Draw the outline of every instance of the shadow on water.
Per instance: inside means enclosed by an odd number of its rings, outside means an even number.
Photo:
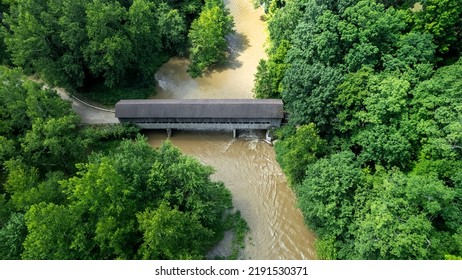
[[[237,32],[233,32],[233,33],[227,36],[228,45],[229,53],[230,53],[229,60],[229,66],[233,67],[235,63],[240,63],[237,58],[241,55],[240,54],[250,47],[250,43],[248,38],[245,34]]]
[[[214,72],[222,72],[230,69],[235,70],[240,68],[243,64],[238,58],[245,50],[251,46],[248,38],[245,34],[237,32],[233,32],[226,37],[228,42],[228,61],[224,64],[211,67],[208,72],[207,70],[204,74],[205,77],[210,76]]]

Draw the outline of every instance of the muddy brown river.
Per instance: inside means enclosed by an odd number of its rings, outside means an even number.
[[[241,259],[315,259],[315,253],[313,245],[315,235],[306,228],[300,211],[296,206],[296,200],[279,165],[276,161],[273,148],[262,140],[265,136],[260,132],[241,132],[239,139],[233,139],[231,131],[202,132],[198,131],[174,131],[171,139],[182,151],[199,159],[202,163],[213,166],[216,171],[212,179],[223,181],[232,194],[235,208],[240,211],[250,227],[245,249],[242,253]],[[254,9],[250,0],[225,0],[226,4],[234,18],[236,33],[228,37],[231,54],[230,61],[226,67],[217,68],[198,79],[192,80],[186,72],[188,61],[181,58],[172,58],[156,73],[157,87],[157,94],[154,98],[192,99],[199,98],[253,98],[252,89],[258,61],[265,56],[264,48],[266,37],[265,24],[262,20],[263,10]],[[157,147],[167,138],[165,131],[150,131],[146,133],[152,146]],[[226,246],[218,246],[214,253],[225,253]]]

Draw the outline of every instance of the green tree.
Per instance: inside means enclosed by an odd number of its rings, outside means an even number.
[[[291,62],[289,67],[283,80],[283,88],[282,97],[286,104],[286,109],[290,115],[290,122],[293,124],[306,124],[313,122],[320,130],[321,134],[330,133],[336,112],[333,103],[337,96],[336,87],[341,83],[343,76],[340,69],[326,66],[319,63],[311,64],[306,64],[304,60],[299,59]]]
[[[354,224],[356,212],[361,208],[356,201],[355,194],[360,192],[367,184],[365,176],[354,156],[352,152],[341,152],[326,158],[321,159],[306,167],[306,176],[302,183],[296,186],[295,190],[298,198],[298,204],[309,227],[314,230],[322,240],[332,240],[333,250],[338,251],[343,246],[350,243],[351,235],[350,229]],[[329,256],[334,256],[338,253],[330,253]],[[345,257],[345,253],[338,257]]]
[[[302,59],[307,64],[319,63],[328,66],[336,67],[335,66],[342,62],[342,45],[338,27],[340,18],[329,10],[328,10],[321,6],[320,7],[314,6],[313,11],[307,9],[304,14],[304,18],[299,23],[296,27],[292,36],[292,40],[293,47],[288,54],[289,61],[298,60]]]
[[[24,88],[24,82],[21,81],[23,77],[21,72],[18,70],[12,70],[0,65],[0,81],[1,85],[0,90],[0,135],[11,139],[21,135],[31,126],[27,114],[23,113],[27,111],[27,105],[24,101],[27,96],[27,89]]]
[[[462,86],[461,79],[462,59],[453,65],[440,68],[432,78],[419,84],[413,93],[414,97],[412,101],[412,117],[416,119],[417,125],[416,130],[420,135],[422,149],[421,154],[425,157],[435,159],[460,159],[462,155],[462,127],[460,121],[460,117],[462,113],[462,107],[460,103],[453,101],[462,98],[461,93]]]
[[[198,161],[183,155],[168,142],[155,152],[142,138],[135,141],[124,141],[109,155],[94,154],[87,163],[78,165],[79,171],[77,175],[61,183],[68,197],[68,210],[80,224],[71,237],[71,248],[79,259],[133,259],[138,257],[151,258],[201,258],[206,249],[217,241],[223,231],[222,220],[226,217],[225,211],[232,207],[230,194],[221,183],[211,182],[210,177],[213,170],[209,167],[202,166]],[[156,237],[149,231],[152,227],[164,232],[163,244],[159,245]],[[195,245],[191,247],[178,248],[178,242],[185,242],[187,236],[187,241]],[[164,215],[175,217],[175,222],[166,221]],[[174,236],[182,232],[186,237]]]
[[[70,54],[66,54],[67,47],[60,37],[62,30],[66,39],[72,36],[77,35],[73,40],[77,40],[80,38],[74,31],[79,27],[78,25],[66,32],[60,26],[58,21],[61,15],[68,16],[69,14],[64,10],[68,8],[76,11],[74,4],[69,4],[67,0],[63,3],[55,1],[28,1],[19,1],[15,9],[7,19],[7,24],[10,26],[12,35],[7,37],[6,43],[11,54],[13,63],[24,68],[29,73],[37,71],[51,84],[55,84],[68,85],[71,81],[70,75],[75,75],[74,80],[83,77],[77,68],[80,64],[78,60]],[[78,15],[73,18],[77,18],[82,15]],[[73,65],[65,67],[66,64]]]
[[[181,31],[183,27],[181,20],[181,16],[173,11],[162,9],[169,15],[173,13],[177,16],[171,19],[169,17],[161,22],[163,18],[164,14],[157,12],[157,8],[154,3],[146,0],[134,0],[128,11],[128,35],[133,49],[132,51],[133,55],[130,59],[131,66],[127,65],[127,69],[140,75],[139,80],[148,82],[152,82],[155,73],[158,69],[167,59],[167,55],[163,54],[162,45],[162,37],[165,38],[164,42],[173,42],[172,44],[164,47],[171,47],[176,46],[178,42],[186,37]],[[171,33],[164,34],[162,28],[172,21],[179,26],[171,29]],[[123,52],[128,51],[122,49]],[[133,71],[133,67],[137,70]],[[158,21],[156,17],[159,17]]]
[[[338,116],[340,133],[350,132],[350,144],[361,154],[359,158],[366,163],[377,163],[387,166],[399,166],[406,169],[415,157],[415,153],[418,149],[418,135],[415,131],[413,121],[409,119],[409,105],[410,83],[402,78],[398,78],[392,73],[385,73],[374,75],[371,68],[366,67],[355,73],[346,75],[345,81],[338,88],[338,95],[336,103],[340,110]]]
[[[169,6],[164,3],[159,6],[161,11],[159,15],[159,21],[158,21],[160,33],[162,34],[162,45],[166,48],[177,52],[181,52],[186,44],[185,40],[187,37],[187,29],[186,22],[184,18],[181,14],[179,10],[175,9],[170,9]]]
[[[205,228],[194,214],[186,212],[182,212],[175,208],[171,209],[166,203],[162,203],[156,210],[148,210],[137,215],[140,229],[143,233],[143,238],[144,242],[140,248],[140,253],[143,259],[201,259],[206,254],[206,250],[210,247],[214,234],[210,229]]]
[[[62,179],[64,179],[64,174],[61,172],[48,172],[45,179],[41,178],[38,169],[27,165],[22,161],[18,159],[11,159],[5,163],[5,168],[7,172],[7,178],[4,185],[4,189],[10,196],[11,201],[17,211],[25,212],[33,205],[41,202],[54,203],[60,203],[64,202],[65,198],[60,187],[58,182]]]
[[[33,122],[31,130],[27,132],[21,144],[22,149],[29,162],[35,166],[40,166],[46,170],[54,170],[63,168],[67,171],[73,170],[73,164],[83,158],[84,154],[85,145],[79,137],[76,126],[79,122],[79,118],[75,115],[71,115],[58,118],[52,118],[44,120],[38,118]]]
[[[358,159],[363,163],[373,166],[375,163],[384,165],[387,167],[397,166],[404,170],[409,169],[413,159],[415,159],[413,144],[413,139],[415,136],[412,129],[412,124],[403,119],[403,123],[400,127],[383,125],[376,125],[370,126],[352,137],[352,142],[360,147],[361,151]]]
[[[417,72],[416,78],[420,78],[419,82],[429,78],[429,76],[419,75],[419,72],[427,68],[433,69],[433,66],[435,62],[435,53],[436,45],[433,44],[433,39],[431,35],[425,33],[415,32],[410,32],[400,36],[400,37],[396,44],[397,49],[394,53],[386,54],[382,56],[383,65],[386,70],[391,72],[398,71],[405,75],[412,71]]]
[[[108,157],[96,158],[84,165],[79,165],[79,176],[73,177],[62,184],[68,195],[70,202],[69,208],[75,217],[82,222],[82,226],[77,229],[73,242],[75,247],[82,259],[113,259],[117,258],[132,259],[139,241],[134,218],[135,212],[143,206],[135,199],[137,195],[135,187],[117,172],[116,168]]]
[[[65,171],[73,171],[75,162],[83,160],[86,155],[86,148],[90,142],[88,138],[79,134],[81,130],[77,127],[80,122],[79,118],[72,110],[70,103],[63,101],[56,92],[48,89],[43,89],[43,85],[27,80],[19,70],[12,70],[0,67],[2,84],[0,91],[1,99],[0,103],[3,109],[0,114],[0,138],[3,144],[1,149],[1,163],[11,158],[20,157],[28,164],[38,168],[42,171],[58,170]]]
[[[97,85],[106,89],[148,83],[152,83],[154,74],[163,62],[167,60],[169,55],[174,54],[184,47],[187,38],[186,30],[190,23],[197,15],[198,11],[203,4],[197,0],[173,1],[162,1],[138,0],[132,1],[120,0],[114,1],[66,0],[60,1],[50,0],[30,1],[20,1],[5,18],[5,23],[11,30],[7,34],[3,27],[1,35],[6,37],[6,42],[13,63],[24,68],[27,73],[38,73],[47,83],[80,90],[90,90]]]
[[[424,176],[406,175],[396,170],[392,170],[388,173],[378,174],[374,184],[377,196],[369,201],[363,211],[364,217],[359,219],[358,229],[355,235],[355,249],[360,259],[415,259],[440,258],[444,256],[436,256],[431,254],[432,248],[437,242],[434,227],[432,223],[441,212],[445,206],[450,204],[455,196],[455,192],[445,186],[442,181],[430,175]]]
[[[257,67],[257,72],[255,75],[255,84],[253,90],[256,98],[281,98],[282,86],[281,82],[284,77],[285,72],[289,65],[285,63],[285,57],[289,48],[289,42],[283,41],[279,46],[275,52],[275,53],[271,55],[268,61],[264,60],[260,60],[259,64]]]
[[[149,183],[149,189],[163,189],[162,196],[162,200],[169,202],[172,207],[178,207],[179,211],[190,212],[197,216],[203,225],[217,231],[221,226],[223,216],[223,212],[232,207],[230,192],[225,188],[222,182],[214,182],[209,179],[214,171],[211,167],[202,165],[195,159],[191,157],[181,155],[180,151],[167,141],[159,149],[159,159],[155,162],[150,174]],[[167,184],[159,185],[159,182],[167,182]]]
[[[278,9],[271,17],[268,22],[268,27],[270,39],[271,47],[272,49],[276,49],[282,41],[291,41],[291,37],[303,14],[302,9],[303,5],[302,1],[289,1],[283,9]],[[309,5],[305,5],[307,9],[312,9],[313,5],[310,3]]]
[[[285,4],[284,8],[271,10],[268,17],[270,38],[269,59],[260,63],[256,79],[256,92],[263,97],[276,96],[280,92],[290,117],[288,125],[278,133],[281,138],[276,145],[277,158],[288,178],[297,177],[298,183],[294,184],[300,207],[310,228],[314,229],[318,237],[316,245],[318,256],[324,259],[432,259],[455,258],[461,255],[462,178],[459,171],[462,152],[460,91],[461,92],[460,61],[453,63],[459,57],[461,26],[459,1],[425,1],[422,11],[410,10],[411,1],[342,0],[338,1],[294,0]],[[319,140],[329,147],[326,158],[318,159],[311,147],[295,136],[304,124],[314,123],[319,130]],[[274,75],[280,66],[286,67],[281,75]],[[277,58],[277,64],[269,64]],[[284,46],[284,57],[280,56]]]
[[[3,22],[3,6],[0,6],[0,64],[7,64],[9,61],[9,55],[7,52],[7,48],[5,43],[5,39],[7,34],[7,27]]]
[[[85,63],[84,56],[84,50],[88,45],[89,39],[85,30],[86,24],[86,4],[90,1],[84,0],[64,0],[58,3],[62,9],[56,20],[59,27],[60,40],[65,51],[61,58],[58,61],[58,66],[53,63],[47,62],[35,68],[45,79],[49,83],[75,88],[83,87],[90,71],[89,66]],[[41,66],[48,70],[46,63],[57,68],[47,76],[45,71],[41,70]],[[54,80],[53,77],[59,77]]]
[[[74,259],[79,258],[75,251],[73,241],[74,232],[79,227],[78,223],[77,216],[73,213],[65,206],[52,204],[41,203],[32,206],[24,216],[27,227],[28,233],[24,243],[24,251],[22,255],[22,259],[47,260],[55,260]]]
[[[383,5],[378,3],[374,0],[361,0],[354,5],[345,9],[338,26],[341,36],[342,42],[346,52],[344,58],[344,63],[348,70],[352,72],[359,70],[362,66],[368,66],[373,68],[380,67],[380,59],[383,54],[391,53],[400,33],[406,27],[405,20],[405,13],[401,11],[391,8],[385,9]]]
[[[27,230],[24,219],[24,215],[20,213],[13,213],[10,218],[8,222],[0,229],[0,260],[17,260],[21,259],[21,255],[23,251],[23,243],[25,239],[27,234]]]
[[[279,136],[283,137],[282,139],[276,142],[275,147],[277,154],[277,159],[283,169],[289,178],[290,182],[294,184],[301,182],[306,175],[306,169],[308,165],[313,163],[324,154],[326,146],[326,142],[319,137],[315,125],[311,123],[307,125],[303,125],[295,129],[285,128],[284,131],[279,132]]]
[[[438,53],[443,54],[447,53],[450,51],[461,52],[462,43],[461,45],[462,37],[461,33],[462,29],[462,2],[457,0],[428,0],[423,2],[423,10],[419,12],[416,12],[411,15],[414,22],[414,29],[422,32],[426,32],[433,35],[434,41],[438,48]]]
[[[188,35],[191,42],[190,58],[191,62],[188,71],[192,77],[198,77],[202,75],[202,72],[212,65],[225,63],[227,58],[227,42],[225,36],[232,32],[234,25],[232,17],[221,1],[215,0],[207,0],[205,6],[200,15],[192,24]]]
[[[88,61],[89,67],[94,75],[104,77],[106,86],[113,87],[121,82],[126,73],[131,62],[134,59],[133,46],[124,28],[124,22],[127,21],[127,10],[118,1],[109,2],[98,0],[90,3],[86,6],[87,21],[86,30],[89,40],[89,44],[84,53],[86,61]]]
[[[458,160],[443,159],[443,160],[420,159],[416,164],[414,168],[410,174],[420,176],[429,176],[434,177],[445,184],[449,192],[454,192],[454,199],[449,203],[441,207],[441,213],[437,220],[439,222],[434,226],[437,228],[448,232],[452,234],[458,234],[460,227],[462,224],[462,175],[459,171],[462,167],[462,162]],[[452,246],[447,246],[441,249],[448,249]],[[456,252],[447,252],[447,251],[443,254]]]
[[[339,112],[337,116],[338,120],[339,120],[337,129],[342,133],[349,132],[357,132],[357,130],[365,125],[364,114],[365,107],[364,100],[369,96],[368,86],[375,72],[369,67],[364,67],[358,71],[353,73],[349,73],[344,76],[344,81],[337,87],[338,95],[334,103],[339,108]]]

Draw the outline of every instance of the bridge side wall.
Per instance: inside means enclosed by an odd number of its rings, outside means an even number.
[[[156,119],[146,119],[148,118],[139,119],[121,118],[119,122],[126,123],[133,123],[143,129],[173,129],[196,130],[220,130],[224,129],[228,130],[241,129],[268,129],[281,126],[281,119],[208,119]]]

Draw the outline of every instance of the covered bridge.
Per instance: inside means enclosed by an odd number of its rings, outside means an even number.
[[[143,129],[167,129],[170,135],[171,129],[206,130],[211,130],[226,129],[233,130],[235,134],[237,129],[258,129],[267,130],[274,127],[280,127],[284,117],[282,100],[276,99],[164,99],[151,99],[147,100],[121,100],[116,104],[115,115],[121,123],[133,123]]]

